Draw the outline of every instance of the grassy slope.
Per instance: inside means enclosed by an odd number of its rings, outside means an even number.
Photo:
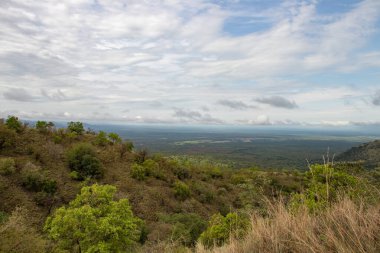
[[[345,152],[341,154],[337,157],[337,160],[342,161],[364,161],[364,163],[367,167],[372,169],[380,166],[380,141],[378,140],[376,141],[375,141],[363,144],[357,147],[354,147]]]
[[[104,168],[104,177],[95,181],[101,184],[111,184],[117,186],[119,198],[129,198],[135,214],[146,222],[148,229],[148,244],[170,238],[172,225],[159,220],[159,214],[190,213],[196,213],[206,221],[212,214],[220,212],[224,214],[247,205],[260,207],[260,196],[265,195],[272,196],[274,192],[282,190],[288,192],[302,189],[302,177],[296,173],[248,171],[234,172],[226,168],[221,169],[220,175],[218,165],[213,165],[203,162],[193,162],[184,168],[188,176],[182,179],[190,188],[191,194],[187,200],[180,200],[175,197],[172,185],[179,179],[175,172],[175,168],[170,163],[170,159],[159,157],[154,158],[159,164],[164,176],[161,180],[150,176],[145,181],[139,181],[131,177],[130,171],[136,157],[136,153],[127,153],[121,158],[118,145],[108,145],[104,147],[95,147]],[[67,164],[65,153],[74,145],[81,142],[93,143],[96,136],[92,134],[86,134],[74,138],[64,137],[60,144],[53,143],[54,133],[42,134],[32,128],[25,128],[22,132],[17,134],[14,147],[1,150],[0,157],[12,157],[16,162],[16,171],[11,175],[0,175],[0,211],[10,213],[18,206],[24,206],[29,212],[29,216],[36,229],[40,231],[47,216],[56,208],[70,202],[80,190],[84,183],[70,178],[70,171]],[[38,203],[38,193],[25,189],[22,184],[26,169],[31,163],[35,166],[48,178],[57,182],[58,189],[52,202]],[[256,179],[256,185],[248,189],[241,187],[241,183],[251,179]],[[0,125],[0,131],[6,127]],[[217,167],[217,173],[211,171]]]

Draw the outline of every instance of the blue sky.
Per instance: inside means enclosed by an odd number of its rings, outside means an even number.
[[[74,120],[116,123],[210,124],[307,126],[312,125],[342,126],[353,125],[380,125],[380,0],[313,0],[305,1],[243,0],[187,1],[171,0],[153,1],[122,0],[118,1],[96,0],[53,0],[45,1],[1,0],[0,8],[0,118],[13,114],[25,119]]]

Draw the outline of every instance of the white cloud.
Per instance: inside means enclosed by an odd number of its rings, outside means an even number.
[[[163,0],[157,1],[120,0],[116,1],[64,0],[44,0],[38,1],[4,0],[0,2],[0,95],[4,98],[0,102],[3,111],[16,111],[26,116],[72,117],[97,120],[104,119],[137,122],[167,122],[210,123],[232,123],[243,118],[250,124],[256,124],[300,122],[303,118],[310,120],[312,114],[318,122],[328,122],[338,115],[340,121],[352,121],[364,116],[362,111],[373,110],[365,114],[368,120],[379,115],[379,111],[373,111],[375,85],[372,81],[358,90],[347,87],[345,75],[380,67],[379,59],[380,46],[373,46],[367,50],[366,45],[377,34],[380,11],[380,2],[376,0],[364,0],[347,11],[334,14],[318,13],[318,1],[286,1],[268,8],[257,7],[244,9],[228,8],[245,5],[243,3],[194,0],[190,1]],[[270,116],[251,119],[250,110],[225,110],[226,106],[242,109],[255,107],[244,102],[256,98],[268,98],[285,97],[288,101],[288,108],[299,105],[298,109],[291,112],[284,112],[273,107],[255,108],[255,113]],[[249,19],[253,30],[243,34],[233,34],[225,26],[229,19],[238,17]],[[312,79],[326,72],[337,75],[344,79],[333,86]],[[348,96],[357,101],[371,101],[366,104],[359,102],[341,106],[342,100]],[[264,28],[256,31],[254,27],[257,23],[264,24]],[[333,111],[332,115],[324,114],[326,105]],[[101,104],[105,107],[97,114],[93,114]],[[190,108],[185,110],[174,112],[172,108]],[[341,115],[346,109],[351,115]],[[126,110],[125,115],[118,114]]]

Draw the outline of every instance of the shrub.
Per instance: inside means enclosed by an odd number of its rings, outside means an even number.
[[[332,203],[337,201],[339,194],[343,192],[352,198],[364,197],[366,190],[366,182],[341,170],[336,170],[332,164],[321,165],[315,164],[310,167],[310,171],[305,174],[308,181],[306,190],[302,193],[293,194],[289,205],[292,210],[296,210],[304,205],[312,212],[318,211],[327,207]]]
[[[8,214],[2,211],[0,211],[0,225],[6,221],[7,221],[8,217]]]
[[[181,166],[177,166],[173,168],[173,172],[177,177],[177,178],[181,180],[186,179],[191,177],[190,171],[187,167]]]
[[[207,174],[212,178],[214,179],[219,178],[223,178],[222,170],[218,167],[212,167],[207,170]]]
[[[102,171],[102,167],[100,162],[97,157],[94,149],[91,145],[85,144],[78,144],[69,150],[67,154],[68,165],[72,171],[76,171],[79,175],[81,179],[89,177],[101,177],[103,172]]]
[[[216,214],[212,216],[207,229],[201,234],[200,239],[201,243],[208,248],[214,246],[214,245],[219,246],[223,245],[224,243],[228,241],[230,237],[235,238],[241,238],[245,235],[248,230],[249,226],[249,222],[248,218],[242,215],[235,213],[228,213],[225,217],[220,214]]]
[[[42,171],[35,170],[33,171],[29,171],[23,176],[22,185],[24,187],[28,190],[36,192],[44,192],[48,194],[54,194],[57,190],[57,184],[55,180],[52,180],[46,177],[42,172]]]
[[[109,143],[106,133],[104,131],[100,131],[96,137],[94,143],[99,146],[103,146],[103,147],[107,145]]]
[[[129,152],[129,153],[133,151],[134,146],[133,142],[129,141],[124,141],[120,146],[120,157],[123,157],[125,153]]]
[[[135,153],[135,159],[134,159],[136,163],[141,164],[145,161],[148,155],[148,151],[146,149],[142,149]]]
[[[167,215],[161,215],[160,220],[173,225],[172,227],[171,236],[172,239],[184,245],[189,246],[194,246],[201,233],[205,230],[207,226],[207,222],[202,218],[198,215],[194,213],[177,213],[179,214]]]
[[[53,141],[55,144],[59,144],[62,143],[63,139],[63,136],[58,134],[54,134],[53,137]]]
[[[176,181],[173,186],[174,192],[175,197],[179,199],[180,200],[184,200],[190,197],[190,189],[188,185],[183,182],[179,181]]]
[[[53,194],[48,193],[43,191],[39,192],[37,192],[33,198],[37,205],[42,206],[49,206],[51,207],[54,202],[55,199]]]
[[[15,163],[14,159],[10,158],[0,158],[0,174],[3,175],[9,175],[15,172]]]
[[[78,172],[76,171],[71,171],[69,175],[71,179],[77,180],[81,180],[81,178]]]
[[[133,164],[131,167],[131,176],[136,179],[141,181],[146,179],[147,175],[148,177],[148,172],[146,168],[144,166],[137,164]]]
[[[112,132],[108,134],[108,136],[110,140],[113,144],[117,143],[121,143],[122,141],[122,140],[118,134]]]
[[[51,130],[52,127],[54,127],[54,123],[52,122],[41,121],[37,121],[36,124],[36,129],[41,133],[46,133]]]
[[[15,146],[16,142],[16,133],[13,131],[0,125],[0,151],[4,149],[11,148]]]
[[[79,135],[82,135],[84,131],[84,127],[82,122],[69,122],[67,127],[70,133],[74,132]]]
[[[23,127],[21,122],[17,117],[13,116],[8,116],[8,117],[5,124],[8,128],[14,130],[18,133],[22,131]]]
[[[134,245],[139,239],[140,233],[141,220],[134,216],[129,203],[128,199],[114,200],[114,196],[116,192],[116,187],[108,185],[99,185],[95,184],[89,187],[83,187],[80,194],[71,202],[68,207],[62,207],[56,210],[53,215],[46,220],[45,229],[51,239],[59,243],[60,248],[75,252],[131,252]]]

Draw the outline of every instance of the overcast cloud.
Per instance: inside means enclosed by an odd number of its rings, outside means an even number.
[[[37,1],[1,0],[0,8],[0,118],[12,113],[24,118],[37,119],[50,119],[151,123],[222,124],[302,124],[308,123],[336,125],[372,122],[380,118],[379,72],[380,62],[380,0],[325,1],[303,0],[267,1],[159,0],[155,1],[123,0],[108,1],[104,0],[43,0]]]

